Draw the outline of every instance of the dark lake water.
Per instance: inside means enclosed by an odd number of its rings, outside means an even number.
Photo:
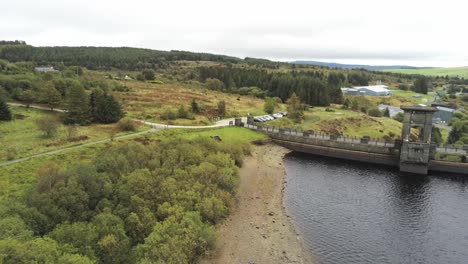
[[[286,155],[285,162],[287,177],[284,199],[284,204],[292,218],[294,225],[303,238],[306,246],[319,264],[342,263],[350,264],[357,263],[450,263],[468,264],[468,177],[443,175],[419,176],[401,174],[394,168],[320,157],[296,153]]]

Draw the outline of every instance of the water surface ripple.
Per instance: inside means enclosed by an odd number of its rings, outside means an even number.
[[[284,198],[284,203],[299,233],[303,236],[305,243],[319,264],[384,263],[455,263],[464,264],[468,263],[468,177],[450,175],[412,176],[401,174],[394,168],[320,157],[292,152],[285,157],[287,180]]]

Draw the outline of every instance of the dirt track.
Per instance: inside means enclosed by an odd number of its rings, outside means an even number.
[[[255,148],[254,154],[246,159],[240,173],[241,180],[238,207],[234,209],[229,218],[218,228],[220,235],[217,249],[208,257],[202,260],[202,264],[221,263],[248,263],[252,264],[291,263],[312,263],[311,258],[304,253],[301,240],[290,223],[282,204],[282,193],[284,177],[284,171],[282,159],[287,150],[275,145],[268,145]]]

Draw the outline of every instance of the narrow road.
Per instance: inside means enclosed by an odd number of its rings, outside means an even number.
[[[234,118],[228,118],[230,119],[225,119],[217,121],[216,124],[212,125],[202,126],[189,126],[173,125],[169,125],[157,123],[150,122],[136,119],[133,120],[140,122],[141,122],[154,128],[164,129],[168,128],[173,129],[179,128],[186,129],[196,129],[211,128],[215,128],[229,126],[231,122],[234,124]],[[247,118],[241,118],[244,123],[247,121]]]
[[[55,150],[34,155],[9,161],[1,163],[0,162],[0,167],[24,161],[34,158],[60,153],[66,151],[80,148],[88,146],[94,145],[111,141],[110,137],[107,139],[101,140],[87,143],[79,145]],[[151,129],[141,132],[115,137],[112,139],[115,140],[122,139],[140,135],[157,131],[157,129],[151,128]]]
[[[144,121],[135,119],[133,120],[136,121],[141,122],[152,127],[151,129],[141,132],[115,137],[112,139],[115,140],[122,139],[158,131],[162,129],[174,129],[178,128],[187,129],[219,128],[220,127],[229,126],[230,122],[234,123],[234,118],[219,120],[215,125],[205,126],[191,126],[169,125]],[[12,164],[28,160],[33,158],[60,153],[66,151],[84,147],[107,142],[112,141],[109,137],[108,139],[100,140],[79,145],[55,150],[34,155],[0,163],[0,167],[6,166]],[[63,113],[67,111],[60,109],[49,109],[51,108],[35,105],[30,105],[29,108],[31,108],[49,111],[53,111]],[[9,105],[23,107],[27,107],[26,105],[17,103],[8,103]],[[247,118],[242,118],[243,122],[245,122]]]
[[[40,110],[53,111],[63,113],[67,112],[66,111],[61,109],[55,109],[57,108],[51,109],[50,107],[46,107],[37,105],[29,105],[29,107],[27,105],[18,103],[6,103],[9,105],[13,106],[29,108],[40,109]]]

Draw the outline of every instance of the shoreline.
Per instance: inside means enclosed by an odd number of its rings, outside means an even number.
[[[297,233],[291,221],[283,204],[284,187],[286,182],[286,174],[283,161],[284,156],[291,151],[280,146],[272,144],[255,146],[251,156],[245,157],[244,164],[240,170],[240,185],[238,195],[238,202],[226,220],[217,226],[219,236],[216,247],[209,255],[203,258],[200,263],[205,264],[228,263],[249,263],[253,264],[286,263],[313,263],[312,258],[309,253],[305,250],[302,239]]]

